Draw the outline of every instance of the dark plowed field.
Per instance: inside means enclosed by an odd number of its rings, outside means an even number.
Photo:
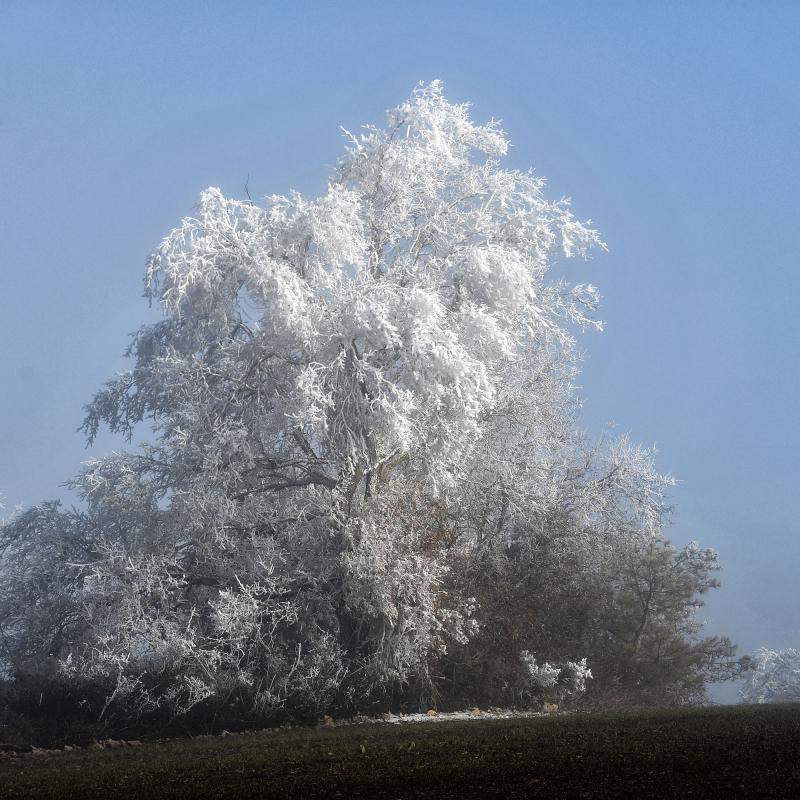
[[[0,798],[238,798],[393,798],[718,798],[800,798],[800,705],[780,706],[725,707],[616,714],[575,715],[519,720],[495,720],[405,725],[364,725],[321,730],[297,730],[152,743],[103,750],[93,749],[65,753],[5,756],[0,759]]]

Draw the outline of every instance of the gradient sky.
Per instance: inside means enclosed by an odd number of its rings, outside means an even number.
[[[0,489],[7,507],[70,495],[61,485],[84,458],[121,445],[106,435],[88,452],[77,432],[84,404],[104,379],[123,367],[128,334],[156,315],[141,297],[145,257],[210,184],[241,198],[247,181],[253,198],[294,189],[316,195],[344,145],[339,128],[382,122],[384,110],[402,101],[419,80],[443,79],[449,99],[473,102],[476,119],[501,118],[513,142],[510,164],[548,176],[551,195],[570,195],[579,218],[591,217],[611,248],[571,274],[600,285],[607,331],[582,338],[586,356],[582,385],[585,427],[598,434],[608,421],[640,442],[659,447],[659,468],[679,478],[671,538],[681,544],[694,538],[721,551],[723,584],[701,612],[711,632],[729,634],[745,653],[759,646],[800,647],[798,480],[800,476],[798,225],[800,201],[800,3],[448,2],[70,3],[0,0]]]

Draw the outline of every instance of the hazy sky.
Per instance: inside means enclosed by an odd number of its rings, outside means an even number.
[[[60,485],[90,455],[76,431],[84,404],[107,376],[123,368],[127,335],[155,314],[141,297],[144,258],[210,184],[241,198],[247,179],[253,198],[294,189],[316,195],[344,144],[338,127],[382,122],[384,110],[402,101],[419,80],[443,79],[449,99],[473,101],[476,119],[501,118],[513,141],[511,164],[548,176],[551,195],[573,197],[576,214],[594,221],[611,248],[574,273],[601,287],[606,332],[584,336],[584,425],[596,433],[609,421],[641,443],[658,445],[660,468],[683,480],[674,493],[676,543],[694,538],[721,551],[723,584],[702,612],[710,631],[730,634],[744,653],[758,646],[800,647],[798,483],[800,473],[798,232],[800,228],[800,3],[441,2],[67,3],[0,0],[0,487],[7,506],[69,495]],[[94,452],[120,446],[110,437],[102,437]]]

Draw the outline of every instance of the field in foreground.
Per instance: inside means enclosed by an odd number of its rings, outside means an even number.
[[[437,798],[635,797],[762,798],[800,797],[800,705],[724,707],[506,720],[355,726],[321,730],[296,730],[151,743],[116,749],[75,751],[46,756],[20,756],[0,758],[0,796],[4,798],[304,798]]]

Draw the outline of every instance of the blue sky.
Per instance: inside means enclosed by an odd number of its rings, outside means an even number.
[[[798,483],[800,452],[797,217],[800,210],[800,3],[567,3],[299,3],[66,3],[4,0],[0,7],[0,486],[8,506],[68,495],[60,484],[89,456],[78,433],[83,405],[106,377],[123,368],[127,334],[155,315],[141,298],[144,258],[210,184],[241,198],[247,179],[253,197],[290,190],[317,194],[343,146],[339,128],[381,122],[384,110],[402,101],[419,80],[443,79],[449,98],[473,101],[475,118],[500,117],[513,142],[511,164],[548,176],[551,195],[571,195],[577,215],[593,219],[611,248],[574,273],[601,287],[606,332],[585,336],[584,425],[596,433],[609,421],[641,443],[658,445],[659,466],[682,480],[675,492],[674,541],[698,540],[721,551],[723,584],[702,612],[712,631],[730,634],[744,652],[759,646],[800,647]],[[120,446],[109,436],[99,439],[94,453]]]

